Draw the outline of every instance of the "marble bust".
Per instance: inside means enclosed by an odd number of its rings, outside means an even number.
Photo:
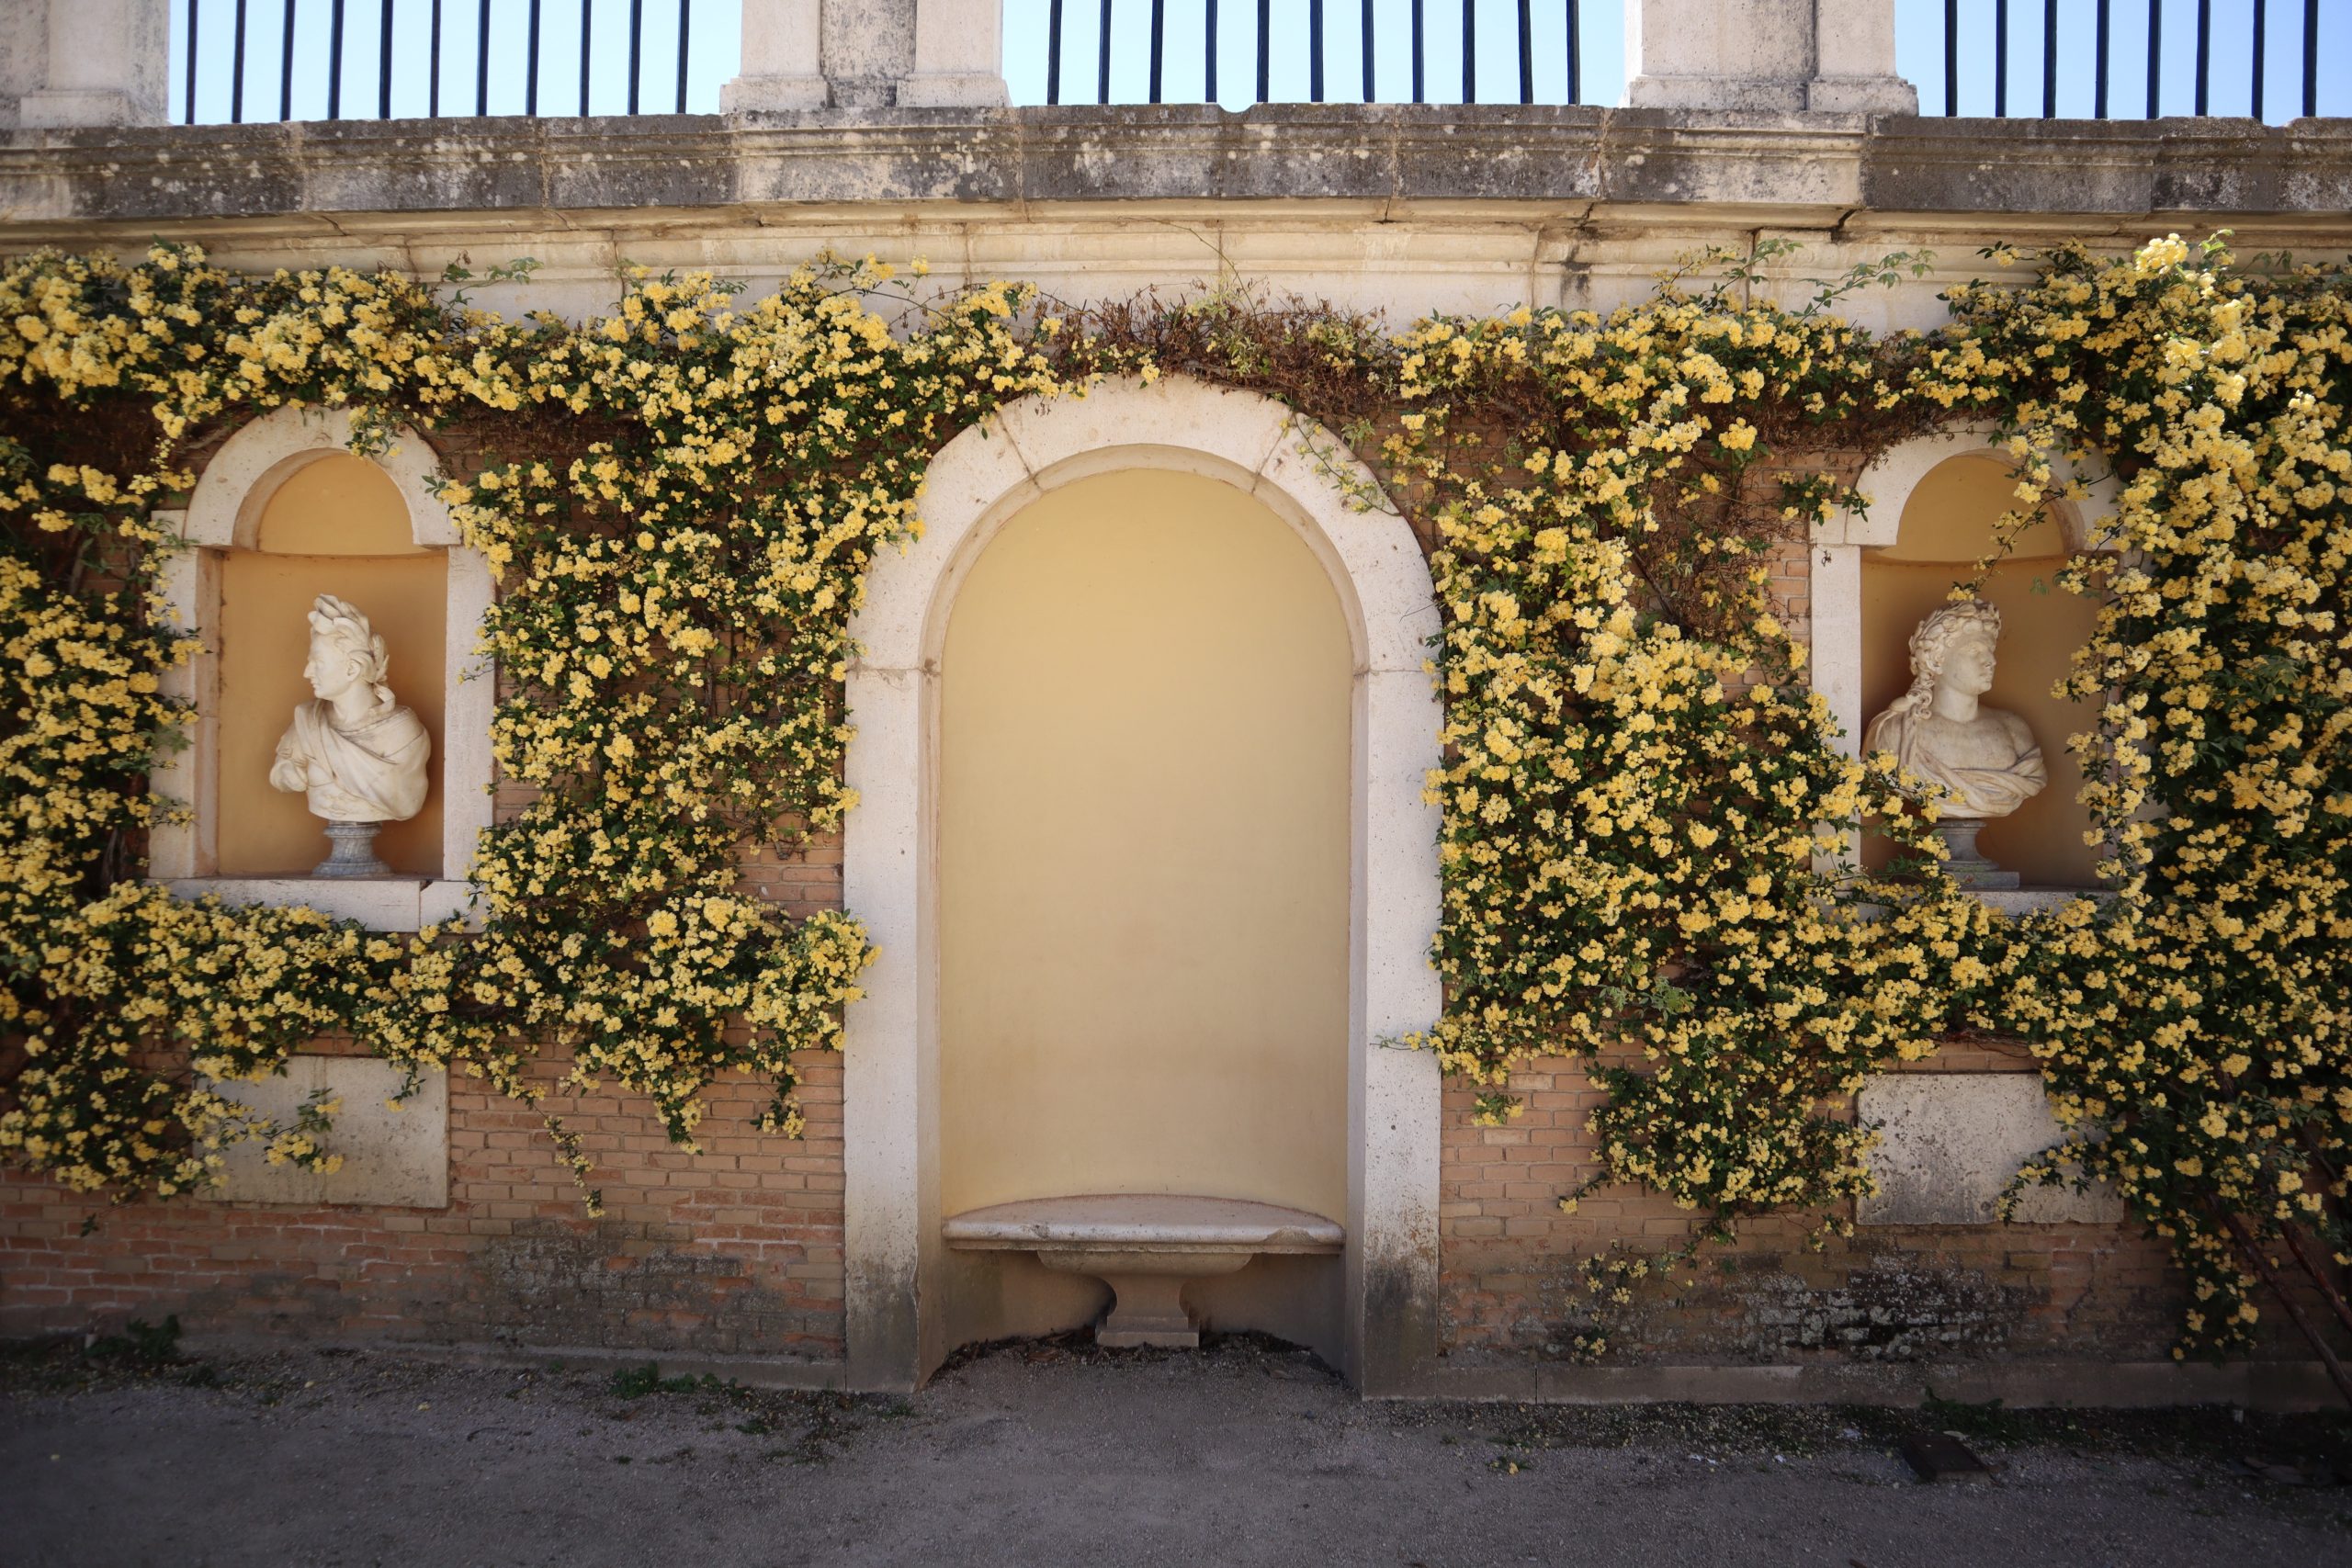
[[[384,874],[368,844],[378,825],[413,818],[423,807],[428,788],[429,734],[412,709],[398,704],[386,682],[387,646],[359,610],[333,594],[320,594],[307,615],[311,633],[304,674],[316,698],[295,707],[292,723],[277,744],[268,782],[279,791],[304,793],[310,812],[327,820],[334,852],[317,875]],[[338,831],[338,825],[357,825],[358,831]]]
[[[2016,713],[1983,705],[1979,699],[1992,686],[2002,617],[1996,607],[1974,599],[1939,608],[1920,623],[1908,643],[1913,681],[1908,692],[1869,723],[1864,738],[1865,753],[1890,752],[1912,776],[1947,791],[1939,831],[1952,852],[1951,872],[1961,882],[1975,886],[2016,886],[2016,874],[2001,872],[1976,853],[1973,838],[1984,820],[2008,816],[2047,786],[2049,773],[2029,724]]]

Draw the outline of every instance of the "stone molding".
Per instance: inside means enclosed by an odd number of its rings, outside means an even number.
[[[1328,571],[1348,622],[1355,663],[1352,734],[1347,1212],[1342,1316],[1348,1373],[1369,1393],[1396,1390],[1435,1354],[1442,1097],[1435,1056],[1380,1043],[1434,1022],[1442,998],[1426,953],[1441,913],[1435,810],[1420,798],[1426,772],[1439,762],[1440,706],[1422,660],[1440,616],[1425,563],[1408,526],[1395,513],[1351,511],[1336,478],[1372,494],[1376,482],[1337,438],[1264,397],[1170,377],[1153,386],[1113,381],[1082,399],[1025,399],[952,441],[931,462],[922,508],[926,531],[903,552],[879,553],[851,634],[865,651],[849,671],[847,783],[861,800],[843,828],[843,903],[865,921],[879,953],[847,1015],[843,1074],[845,1317],[851,1387],[910,1389],[948,1353],[938,1302],[948,1269],[937,1173],[936,683],[956,589],[997,530],[1044,493],[1093,474],[1120,469],[1170,469],[1213,477],[1252,494],[1294,529]]]
[[[1504,202],[1555,209],[1558,220],[1663,220],[1701,208],[1769,225],[1830,226],[1855,213],[2072,218],[2091,233],[2156,219],[2195,226],[2225,215],[2299,215],[2333,232],[2352,207],[2352,119],[2307,119],[2275,128],[2240,119],[2061,121],[1498,106],[1272,106],[1237,115],[1201,106],[894,108],[592,118],[396,120],[0,132],[0,211],[12,236],[97,223],[266,219],[331,232],[343,214],[644,211],[919,204],[1014,216],[1149,201],[1204,209],[1235,200],[1339,204],[1380,218],[1441,213],[1455,204]]]

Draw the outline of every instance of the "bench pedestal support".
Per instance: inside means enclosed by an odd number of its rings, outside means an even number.
[[[1066,1250],[1042,1248],[1036,1254],[1045,1267],[1057,1272],[1090,1276],[1104,1281],[1114,1293],[1111,1308],[1096,1334],[1097,1344],[1110,1348],[1160,1347],[1195,1348],[1200,1336],[1180,1297],[1187,1280],[1234,1273],[1248,1264],[1252,1253]]]

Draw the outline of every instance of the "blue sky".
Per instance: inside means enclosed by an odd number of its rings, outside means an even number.
[[[329,0],[246,0],[246,118],[277,118],[284,17],[290,3],[297,17],[293,115],[318,118],[326,111]],[[346,0],[343,113],[360,118],[376,113],[380,6],[394,6],[394,115],[426,113],[431,0]],[[688,110],[715,111],[719,84],[735,74],[742,0],[691,0]],[[234,0],[172,0],[175,39],[184,39],[190,6],[198,12],[198,119],[228,119]],[[540,112],[578,114],[582,0],[541,0]],[[1614,105],[1624,92],[1623,0],[1584,0],[1580,33],[1584,102]],[[1896,0],[1898,68],[1919,86],[1925,113],[1942,112],[1942,0]],[[2214,0],[2212,113],[2246,114],[2254,0]],[[490,113],[523,112],[529,0],[491,0]],[[1047,0],[1006,0],[1006,75],[1015,104],[1045,101]],[[628,0],[586,0],[594,26],[589,108],[616,114],[626,106]],[[2132,118],[2143,113],[2147,0],[2112,0],[2110,115]],[[441,0],[443,112],[472,112],[481,0]],[[1254,92],[1257,0],[1220,0],[1219,97],[1227,108],[1246,107]],[[2301,0],[2271,0],[2266,118],[2278,122],[2299,112]],[[1479,96],[1515,99],[1517,0],[1476,0]],[[1961,0],[1960,113],[1991,114],[1995,0]],[[2059,114],[2090,115],[2094,0],[2061,0]],[[1463,39],[1461,0],[1425,0],[1425,86],[1430,102],[1460,101]],[[1170,102],[1202,100],[1204,0],[1165,0],[1169,35],[1164,95]],[[2320,113],[2352,113],[2352,0],[2321,0]],[[646,21],[641,107],[666,110],[674,101],[679,0],[641,0]],[[1308,96],[1306,0],[1273,0],[1272,98],[1301,102]],[[1326,0],[1326,96],[1338,102],[1361,97],[1361,0]],[[1113,101],[1145,100],[1150,0],[1114,0]],[[1409,100],[1409,0],[1374,0],[1376,96],[1386,102]],[[2163,109],[2188,114],[2193,101],[2196,0],[2160,0],[2165,10]],[[2010,111],[2039,113],[2042,51],[2041,0],[2012,0]],[[1065,0],[1064,101],[1092,99],[1101,0]],[[1533,0],[1534,88],[1539,102],[1565,97],[1565,0]],[[175,42],[172,118],[184,118],[185,58]]]

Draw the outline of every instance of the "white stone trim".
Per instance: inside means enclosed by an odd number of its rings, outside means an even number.
[[[442,739],[442,879],[339,884],[310,878],[220,878],[217,874],[219,665],[213,644],[164,679],[164,690],[194,709],[188,744],[153,772],[152,788],[193,807],[192,822],[154,828],[150,834],[150,875],[191,897],[212,892],[236,903],[309,904],[385,931],[413,931],[421,924],[456,918],[472,895],[469,874],[481,832],[493,821],[491,728],[495,700],[493,671],[479,651],[481,623],[495,599],[494,581],[482,554],[461,544],[455,523],[434,489],[438,458],[416,433],[401,427],[388,450],[370,458],[392,482],[407,509],[413,543],[447,553],[444,729]],[[349,450],[354,423],[347,411],[288,406],[255,418],[231,436],[200,473],[186,511],[153,514],[185,546],[164,563],[159,582],[168,620],[209,640],[219,604],[220,551],[256,547],[261,516],[277,488],[307,465]]]
[[[200,473],[185,515],[184,537],[190,546],[206,548],[256,548],[260,519],[277,488],[301,467],[350,450],[355,426],[348,411],[288,405],[254,418],[229,438]],[[398,428],[390,448],[368,458],[390,478],[408,510],[413,542],[421,548],[456,547],[459,542],[456,525],[433,488],[438,457],[413,430]]]
[[[1982,456],[2015,468],[2019,461],[1993,424],[1980,423],[1951,428],[1895,444],[1862,469],[1853,488],[1869,500],[1868,512],[1841,508],[1813,531],[1814,542],[1885,548],[1896,544],[1903,513],[1916,487],[1938,466],[1955,457]],[[2064,544],[2072,551],[2107,548],[2098,533],[2120,511],[2120,486],[2111,474],[2095,478],[2085,475],[2068,457],[2057,453],[2051,457],[2053,479],[2062,491],[2080,480],[2087,493],[2085,500],[2054,499]]]
[[[1204,474],[1249,491],[1294,528],[1329,571],[1348,622],[1353,655],[1349,1212],[1346,1215],[1346,1370],[1368,1393],[1401,1391],[1435,1350],[1441,1081],[1434,1057],[1377,1043],[1435,1022],[1442,998],[1427,951],[1441,915],[1436,809],[1421,800],[1426,773],[1440,762],[1441,705],[1423,660],[1440,617],[1418,541],[1394,512],[1351,512],[1333,474],[1363,495],[1377,494],[1375,480],[1335,437],[1270,400],[1175,377],[1152,386],[1114,381],[1081,400],[1026,400],[948,443],[927,473],[923,537],[875,564],[851,632],[865,649],[849,670],[847,782],[861,800],[845,823],[844,901],[879,949],[861,1001],[847,1010],[844,1073],[846,1326],[851,1387],[903,1390],[920,1382],[945,1353],[938,1297],[944,1254],[938,1207],[936,845],[937,682],[949,611],[960,581],[999,527],[1044,493],[1095,473],[1142,468]]]

